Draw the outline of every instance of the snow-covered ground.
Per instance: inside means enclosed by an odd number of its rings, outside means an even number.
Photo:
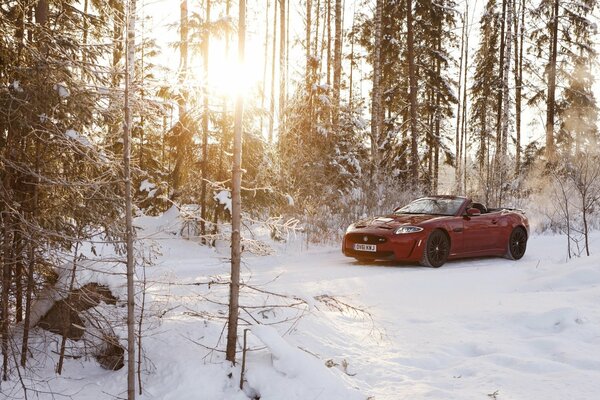
[[[594,399],[600,390],[600,234],[592,235],[592,256],[565,261],[565,238],[558,236],[535,236],[530,239],[527,255],[519,262],[490,258],[450,262],[439,269],[389,263],[362,265],[342,255],[337,245],[300,251],[295,244],[275,244],[276,255],[244,257],[243,280],[254,289],[243,289],[241,303],[246,306],[239,316],[255,326],[247,333],[250,350],[247,354],[245,392],[239,391],[240,362],[234,369],[223,362],[227,292],[228,246],[218,242],[216,250],[179,237],[173,213],[159,218],[138,218],[139,235],[161,251],[154,266],[148,268],[148,326],[144,340],[143,395],[139,399],[242,399],[259,395],[261,400],[304,399],[486,399]],[[75,399],[124,398],[126,385],[126,371],[109,372],[101,369],[94,360],[67,359],[62,377],[53,375],[53,357],[38,365],[34,379],[25,381],[38,389],[69,395]],[[0,397],[18,398],[23,395],[17,383],[9,393],[5,383]],[[39,398],[53,398],[50,394],[38,393]]]

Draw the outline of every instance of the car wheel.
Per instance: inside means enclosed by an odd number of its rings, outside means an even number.
[[[436,268],[441,267],[447,260],[450,250],[450,241],[444,232],[438,229],[433,231],[429,236],[424,250],[423,257],[421,261],[421,265]]]
[[[522,227],[514,228],[509,237],[507,253],[507,258],[514,260],[518,260],[522,258],[525,253],[526,249],[527,241],[527,233]]]

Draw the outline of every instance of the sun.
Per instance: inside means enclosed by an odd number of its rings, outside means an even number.
[[[248,101],[252,95],[252,89],[262,82],[263,78],[263,68],[260,57],[255,57],[263,50],[255,47],[253,42],[248,42],[246,50],[246,58],[243,64],[237,63],[237,43],[231,42],[228,50],[223,39],[212,40],[209,55],[209,69],[208,84],[209,90],[219,97],[225,97],[229,99],[235,99],[239,93]]]

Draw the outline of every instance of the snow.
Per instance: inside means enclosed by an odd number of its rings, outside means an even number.
[[[285,195],[288,205],[292,207],[295,205],[295,202],[292,196],[288,194]]]
[[[595,232],[591,239],[592,256],[567,261],[563,236],[536,235],[531,238],[526,256],[518,262],[497,258],[482,258],[449,262],[440,269],[385,263],[363,265],[341,255],[337,244],[300,250],[301,240],[271,243],[277,254],[261,257],[243,253],[242,282],[270,293],[242,288],[240,303],[248,308],[241,312],[240,347],[244,328],[249,328],[247,361],[243,391],[239,389],[241,350],[235,367],[224,361],[223,327],[228,293],[229,245],[212,248],[181,237],[179,212],[174,206],[160,217],[138,217],[135,223],[140,241],[157,249],[155,262],[146,268],[149,283],[142,381],[144,393],[138,399],[246,399],[258,394],[262,400],[301,399],[434,399],[593,399],[600,390],[600,308],[600,234]],[[54,375],[58,336],[37,330],[35,342],[51,351],[42,356],[37,352],[31,362],[37,368],[24,382],[40,390],[60,392],[82,400],[122,397],[126,387],[126,369],[113,372],[102,370],[93,359],[66,359],[62,376]],[[16,376],[1,387],[13,399],[23,398]],[[105,282],[121,296],[124,292],[124,276],[113,273]],[[268,233],[255,229],[255,240],[268,240]],[[94,271],[82,281],[99,278]],[[49,399],[53,396],[39,392],[39,399]],[[289,301],[270,292],[294,297]],[[285,303],[298,303],[295,307],[279,307]]]
[[[80,134],[76,131],[72,129],[68,129],[65,133],[65,134],[68,138],[78,142],[82,145],[86,147],[92,147],[92,143],[85,137]]]
[[[58,94],[61,98],[66,98],[70,96],[70,92],[64,83],[58,83],[53,85],[53,88]]]
[[[20,85],[20,81],[18,80],[14,80],[9,86],[9,88],[12,88],[15,92],[22,93],[23,91],[22,87]]]
[[[139,191],[141,192],[145,192],[143,191],[149,192],[154,189],[155,189],[156,186],[147,179],[144,179],[140,184]]]
[[[220,191],[213,196],[214,200],[223,205],[225,209],[229,211],[231,214],[232,208],[232,203],[231,194],[229,190],[224,190]]]

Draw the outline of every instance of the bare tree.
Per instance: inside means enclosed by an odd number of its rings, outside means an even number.
[[[572,165],[570,166],[568,175],[579,196],[580,205],[579,210],[581,213],[583,227],[582,231],[584,236],[586,255],[590,256],[589,241],[589,215],[600,202],[600,156],[596,154],[579,153],[575,159]]]
[[[126,229],[127,305],[127,351],[128,355],[127,366],[127,400],[135,400],[135,302],[134,279],[134,248],[133,244],[134,236],[132,217],[132,187],[130,166],[131,162],[130,147],[130,139],[132,127],[132,115],[130,103],[130,98],[132,93],[131,82],[133,78],[135,62],[135,33],[136,11],[136,0],[129,0],[127,18],[126,64],[125,79],[125,96],[124,113],[125,119],[123,127],[123,168],[125,188],[125,207],[126,213],[125,217]]]
[[[237,343],[237,332],[239,309],[239,298],[241,251],[241,187],[242,173],[241,169],[242,151],[243,107],[243,93],[238,92],[236,99],[235,110],[232,179],[232,226],[231,249],[231,274],[228,323],[228,330],[226,350],[226,359],[235,364],[236,349]],[[245,0],[239,0],[239,7],[238,34],[238,65],[243,65],[245,56],[246,5]]]
[[[204,33],[202,37],[203,79],[203,102],[202,125],[202,170],[201,193],[200,203],[201,209],[200,232],[203,237],[206,233],[206,228],[205,224],[206,218],[207,199],[208,161],[209,111],[209,95],[208,91],[209,73],[209,46],[210,34],[208,25],[211,17],[211,0],[206,0],[206,16]]]
[[[407,0],[406,6],[407,20],[407,51],[409,82],[409,106],[411,142],[410,159],[410,169],[415,187],[418,182],[419,172],[419,159],[417,141],[418,137],[417,120],[417,80],[415,66],[414,38],[413,25],[413,19],[412,0]]]
[[[555,108],[556,79],[558,44],[559,4],[559,0],[554,0],[551,22],[551,29],[550,34],[551,38],[550,43],[550,57],[547,69],[548,77],[548,91],[546,104],[547,108],[546,113],[546,155],[547,161],[552,162],[555,160],[554,126]]]
[[[377,0],[374,21],[374,35],[373,58],[373,82],[371,106],[371,159],[372,157],[371,173],[373,181],[376,182],[379,168],[379,145],[382,127],[379,118],[381,114],[382,103],[381,72],[381,60],[382,22],[383,0]]]
[[[333,83],[333,116],[332,120],[334,128],[337,130],[339,116],[341,83],[342,63],[342,0],[335,0],[335,33],[334,56]]]

